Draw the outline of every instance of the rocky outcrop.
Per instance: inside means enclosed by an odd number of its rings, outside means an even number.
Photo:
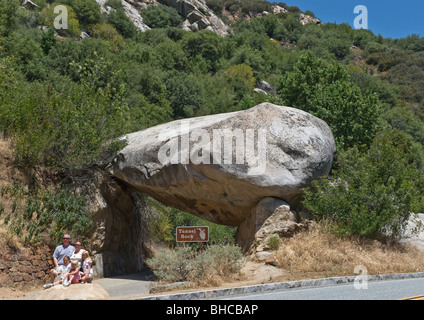
[[[92,230],[88,233],[90,236],[89,242],[83,243],[84,247],[88,250],[93,260],[94,275],[96,278],[117,275],[139,272],[144,269],[145,245],[146,239],[145,224],[143,216],[148,211],[144,202],[138,194],[134,194],[123,185],[118,183],[102,171],[98,171],[92,172],[90,176],[84,179],[84,183],[76,187],[77,193],[88,197],[94,223]]]
[[[181,25],[184,30],[196,32],[203,30],[209,30],[216,33],[221,36],[227,36],[231,31],[231,27],[228,25],[209,8],[204,0],[122,0],[122,5],[126,15],[132,20],[137,29],[144,32],[151,28],[145,24],[141,15],[142,11],[153,5],[163,4],[175,8],[180,15],[185,19]],[[300,14],[299,19],[302,24],[313,23],[322,23],[319,19],[306,15]],[[102,13],[108,14],[113,9],[106,4],[108,0],[96,0],[101,9]],[[285,14],[289,12],[282,7],[277,5],[272,5],[272,14]],[[253,14],[249,14],[248,18],[264,16],[271,13],[264,11],[263,13]],[[235,17],[230,14],[227,18],[231,21],[236,22]]]
[[[299,21],[304,25],[312,23],[316,24],[320,24],[322,23],[320,19],[310,16],[311,15],[300,14],[299,17]]]
[[[208,8],[205,2],[200,0],[159,0],[159,3],[175,8],[180,15],[185,19],[182,24],[182,28],[187,31],[192,31],[209,30],[214,32],[221,36],[225,36],[228,35],[230,28],[220,18],[216,16],[212,10]]]
[[[300,230],[307,228],[308,224],[308,217],[302,216],[297,211],[291,210],[290,205],[280,198],[268,197],[261,200],[256,206],[251,209],[250,213],[244,221],[239,226],[237,234],[238,241],[242,246],[243,251],[251,254],[261,252],[269,249],[268,240],[271,236],[277,236],[280,238],[290,237]]]
[[[331,167],[335,148],[334,138],[328,125],[323,121],[301,110],[264,103],[248,110],[175,121],[127,135],[128,145],[119,152],[108,169],[112,175],[133,191],[147,194],[166,204],[213,222],[226,225],[239,226],[251,215],[252,209],[264,198],[271,197],[285,200],[294,210],[298,206],[302,188],[307,186],[315,179],[328,174]],[[244,239],[252,239],[251,234]]]
[[[91,284],[88,283],[84,284],[75,284],[65,287],[61,285],[57,285],[52,287],[51,288],[41,292],[36,298],[36,300],[104,300],[108,298],[109,294],[100,286],[96,284]]]
[[[400,241],[405,244],[411,245],[424,252],[424,213],[418,213],[418,214],[411,216],[406,227],[405,233],[405,237]]]

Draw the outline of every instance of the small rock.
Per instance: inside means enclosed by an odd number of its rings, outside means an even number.
[[[264,261],[271,258],[272,257],[272,253],[267,251],[262,251],[260,252],[256,252],[255,257],[256,255],[256,258],[260,261]]]

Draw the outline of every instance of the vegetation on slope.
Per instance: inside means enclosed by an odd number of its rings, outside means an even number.
[[[288,8],[288,13],[277,15],[272,14],[250,19],[240,19],[232,25],[233,31],[228,37],[220,37],[209,31],[187,32],[179,28],[180,18],[174,9],[155,8],[145,14],[145,18],[154,29],[139,33],[124,14],[118,2],[109,0],[109,4],[116,9],[112,15],[102,15],[94,0],[60,1],[69,8],[69,30],[52,30],[52,1],[34,0],[40,7],[32,10],[23,9],[18,0],[1,0],[0,6],[0,129],[3,135],[13,140],[17,166],[24,168],[42,165],[56,170],[66,177],[73,177],[108,159],[120,145],[116,138],[125,133],[140,130],[175,119],[241,110],[265,101],[289,105],[306,110],[327,121],[335,134],[338,150],[331,180],[320,180],[306,191],[305,204],[316,216],[331,220],[338,234],[357,234],[368,237],[400,237],[411,214],[423,210],[424,121],[424,39],[414,35],[401,39],[386,39],[367,30],[355,30],[346,24],[301,24],[298,18],[300,9],[279,4]],[[209,0],[207,5],[221,15],[226,11],[260,12],[270,8],[269,2]],[[163,209],[158,224],[163,232],[162,241],[169,238],[168,226],[173,226],[168,209]],[[268,82],[276,89],[275,95],[254,92],[255,84],[262,79]],[[91,38],[79,39],[81,29]]]

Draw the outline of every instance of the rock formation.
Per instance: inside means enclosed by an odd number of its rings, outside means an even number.
[[[251,211],[265,198],[271,197],[283,200],[289,204],[294,210],[298,209],[302,188],[307,186],[315,179],[328,174],[332,164],[335,147],[334,139],[330,129],[325,122],[301,110],[264,103],[248,110],[175,121],[127,135],[128,145],[119,152],[108,168],[111,174],[122,182],[133,191],[144,193],[168,205],[216,223],[234,226],[244,225],[245,234],[238,238],[244,247],[253,241],[252,230],[257,231],[256,227],[246,226],[246,219],[257,220]]]
[[[76,284],[65,287],[61,285],[57,285],[51,288],[41,292],[36,298],[36,300],[104,300],[108,298],[109,294],[100,286],[96,284],[88,284]]]
[[[242,246],[243,251],[251,253],[260,252],[270,249],[268,246],[268,238],[275,235],[281,238],[293,236],[296,231],[307,228],[308,224],[307,217],[301,217],[297,211],[291,210],[290,205],[283,200],[278,198],[268,197],[263,199],[255,206],[251,209],[250,213],[244,221],[239,226],[237,235],[238,241]]]
[[[122,0],[122,5],[126,15],[132,20],[137,29],[143,32],[150,29],[143,21],[141,14],[142,11],[153,5],[163,4],[175,8],[184,20],[181,26],[184,30],[196,32],[202,30],[209,30],[214,32],[221,36],[227,36],[232,29],[206,5],[206,1],[200,0]],[[313,23],[322,23],[319,19],[306,15],[300,14],[299,19],[302,24]],[[101,9],[102,13],[108,14],[113,9],[106,4],[108,0],[96,0]],[[282,7],[274,4],[272,7],[273,14],[284,14],[289,12]],[[247,14],[248,19],[271,14],[265,11],[263,13],[253,14]],[[235,17],[228,12],[224,15],[231,21],[235,22]]]

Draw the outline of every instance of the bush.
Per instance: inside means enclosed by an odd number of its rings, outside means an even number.
[[[221,16],[224,8],[225,2],[225,0],[207,0],[206,3],[206,4],[217,16]]]
[[[417,168],[417,160],[412,147],[412,139],[397,130],[393,129],[381,133],[375,138],[368,152],[360,153],[356,147],[338,155],[338,170],[331,178],[314,181],[311,186],[305,190],[303,203],[317,218],[329,220],[333,225],[333,230],[336,234],[345,236],[352,235],[357,235],[374,238],[382,238],[386,237],[397,238],[402,237],[406,227],[414,212],[424,212],[424,200],[422,195],[424,190],[424,177],[421,170]]]
[[[109,24],[103,23],[104,24],[99,24],[93,25],[89,28],[89,32],[92,37],[96,38],[100,38],[107,41],[114,52],[119,52],[120,49],[123,48],[124,44],[124,40],[123,38],[113,26]]]
[[[51,85],[44,83],[27,83],[19,79],[19,74],[9,70],[10,66],[5,65],[5,69],[0,68],[0,77],[8,81],[0,82],[0,97],[4,103],[0,105],[0,127],[16,141],[15,154],[17,164],[23,166],[33,166],[41,163],[61,169],[65,172],[69,173],[76,169],[81,169],[101,161],[117,148],[118,144],[114,143],[114,139],[125,132],[125,121],[128,111],[120,96],[120,92],[110,86],[114,83],[113,77],[109,77],[109,83],[102,87],[102,72],[106,69],[99,59],[92,63],[96,66],[92,68],[87,66],[79,68],[83,74],[80,83],[68,83],[68,91],[60,92],[53,89]]]
[[[293,71],[283,76],[279,85],[281,96],[286,105],[301,109],[314,115],[327,122],[333,132],[338,149],[345,149],[357,145],[368,145],[373,138],[376,131],[379,109],[377,96],[368,92],[362,93],[360,88],[351,82],[347,70],[334,60],[328,64],[317,58],[311,52],[300,57]]]
[[[91,25],[97,24],[101,22],[103,18],[99,6],[95,0],[73,0],[69,2],[75,11],[77,15],[78,20],[82,26],[86,28]]]
[[[18,0],[2,0],[0,3],[0,35],[6,35],[11,32],[14,31],[18,24],[18,9],[20,4]]]
[[[168,79],[166,79],[166,98],[170,101],[174,116],[177,118],[185,118],[195,116],[197,111],[202,107],[203,100],[201,88],[195,76],[191,74],[187,75],[180,73],[173,73],[175,74],[170,74]]]
[[[239,247],[232,245],[212,245],[201,251],[196,251],[189,246],[179,247],[172,249],[165,249],[159,250],[153,258],[146,260],[146,264],[151,268],[156,276],[162,281],[168,282],[187,281],[194,283],[209,284],[217,284],[223,279],[228,279],[237,274],[243,265],[243,255]]]
[[[107,18],[108,23],[115,27],[118,32],[124,37],[126,38],[130,38],[134,36],[137,32],[137,30],[134,24],[131,20],[132,19],[128,18],[123,9],[119,8],[117,10],[111,11]]]
[[[254,77],[252,68],[249,65],[241,64],[232,66],[225,71],[229,78],[228,81],[233,87],[238,97],[242,97],[244,94],[249,93],[254,89],[256,81],[255,77]]]
[[[24,235],[26,243],[35,243],[40,241],[43,233],[48,232],[53,242],[59,244],[64,233],[72,233],[77,237],[83,237],[93,224],[88,207],[86,198],[75,194],[71,191],[66,189],[51,190],[53,189],[32,190],[31,194],[18,184],[12,185],[3,185],[0,190],[0,196],[11,199],[12,203],[10,210],[0,210],[0,215],[5,213],[4,224],[8,225],[12,233],[20,237]]]
[[[182,16],[178,14],[178,13],[174,8],[163,5],[159,5],[155,6],[152,6],[145,10],[143,10],[142,17],[143,15],[143,20],[149,27],[154,28],[164,28],[170,26],[176,27],[183,21]]]
[[[54,12],[54,8],[59,5],[63,5],[66,7],[68,14],[68,29],[60,29],[56,30],[59,35],[66,37],[73,37],[75,38],[80,36],[81,34],[80,24],[77,18],[77,16],[72,6],[58,3],[54,3],[48,8],[44,8],[40,14],[40,18],[43,22],[42,23],[50,28],[54,28],[53,24],[57,16]]]

